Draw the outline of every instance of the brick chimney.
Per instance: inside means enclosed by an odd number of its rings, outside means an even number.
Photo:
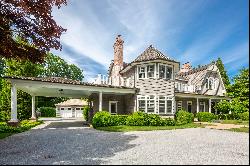
[[[116,38],[116,40],[113,46],[114,50],[114,65],[118,65],[123,67],[123,45],[124,41],[122,40],[121,35],[118,35]]]
[[[181,73],[185,73],[191,70],[191,64],[188,62],[187,62],[183,64],[179,72]]]
[[[116,40],[113,46],[114,50],[114,59],[113,63],[112,71],[109,76],[109,83],[112,85],[117,86],[121,86],[123,81],[123,79],[120,74],[119,72],[123,69],[123,45],[124,41],[122,40],[121,35],[118,35],[116,38]]]

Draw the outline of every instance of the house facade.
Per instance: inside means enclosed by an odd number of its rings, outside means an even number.
[[[188,62],[182,65],[177,61],[162,53],[151,45],[133,61],[129,63],[123,62],[123,52],[124,42],[119,34],[114,44],[114,60],[112,60],[108,71],[108,76],[97,75],[99,77],[95,80],[95,84],[102,85],[108,85],[116,87],[136,88],[136,92],[133,94],[118,95],[120,94],[103,94],[100,99],[100,95],[96,93],[91,94],[90,97],[94,102],[93,107],[94,111],[104,110],[108,111],[112,114],[128,114],[139,110],[148,113],[170,116],[174,114],[178,109],[184,109],[192,113],[203,112],[207,112],[218,113],[214,108],[217,102],[225,99],[230,100],[226,95],[226,90],[224,85],[218,68],[214,62],[197,68],[192,68],[191,64]]]

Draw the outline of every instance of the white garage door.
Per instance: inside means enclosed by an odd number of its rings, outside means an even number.
[[[65,118],[72,117],[72,111],[71,107],[64,107],[60,108],[60,113],[61,117]]]
[[[76,109],[75,107],[75,111],[76,117],[83,117],[83,108],[81,108],[77,107]]]

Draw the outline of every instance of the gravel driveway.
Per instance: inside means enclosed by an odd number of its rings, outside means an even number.
[[[80,122],[61,122],[61,125],[57,122],[53,122],[43,129],[35,129],[0,140],[0,164],[90,164],[249,164],[249,135],[246,133],[236,133],[234,132],[200,128],[171,130],[167,131],[150,131],[128,132],[124,133],[118,132],[109,132],[99,131],[86,127],[81,127]]]

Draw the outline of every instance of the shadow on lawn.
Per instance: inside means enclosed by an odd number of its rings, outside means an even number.
[[[135,144],[130,144],[129,142],[137,138],[137,136],[125,134],[121,132],[110,132],[98,131],[94,129],[89,128],[73,129],[62,128],[61,124],[54,129],[49,127],[55,127],[55,123],[54,125],[45,127],[47,128],[41,129],[33,130],[9,137],[3,141],[0,141],[0,145],[1,149],[0,154],[0,164],[69,164],[81,164],[92,165],[105,164],[109,157],[115,156],[115,153],[127,150],[136,146]]]

